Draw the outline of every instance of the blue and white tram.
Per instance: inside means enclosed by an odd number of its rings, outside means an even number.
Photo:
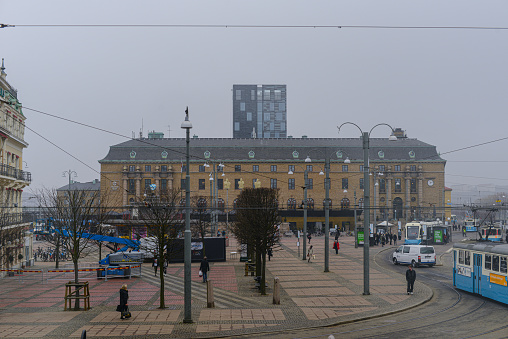
[[[464,227],[466,228],[466,232],[475,232],[475,234],[478,230],[477,226],[478,224],[478,220],[476,219],[470,218],[466,218],[464,221]]]
[[[482,238],[482,239],[494,242],[501,242],[502,240],[502,231],[501,227],[493,225],[488,225],[480,227],[480,231]]]
[[[508,250],[508,245],[504,244],[486,243],[455,243],[453,248],[454,252],[453,279],[453,284],[456,288],[480,295],[503,303],[508,304],[508,274],[507,270]]]
[[[421,224],[418,222],[411,222],[406,224],[405,231],[405,239],[404,244],[412,244],[417,245],[421,244],[422,240],[423,230]]]

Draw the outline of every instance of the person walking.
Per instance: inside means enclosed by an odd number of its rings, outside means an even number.
[[[393,238],[393,242],[394,246],[398,245],[396,244],[397,240],[397,237],[394,233]]]
[[[153,264],[152,262],[152,267],[154,267],[154,276],[158,275],[157,274],[157,270],[158,266],[157,259],[154,259]]]
[[[165,277],[167,273],[168,262],[169,261],[165,260],[163,266],[163,271]]]
[[[273,255],[272,249],[270,247],[267,252],[268,257],[269,261],[270,261],[270,260]]]
[[[407,294],[413,294],[413,291],[414,283],[416,279],[416,273],[413,269],[412,265],[409,265],[409,266],[406,272],[407,290]]]
[[[125,316],[128,311],[128,297],[129,299],[128,293],[127,286],[125,283],[121,288],[119,292],[120,292],[120,307],[119,307],[121,314],[121,319],[125,319]]]
[[[462,229],[463,237],[466,237],[466,228],[464,225]]]
[[[313,246],[311,245],[308,250],[307,253],[308,261],[309,263],[313,255]]]
[[[208,271],[210,271],[209,263],[208,263],[206,255],[201,262],[200,267],[200,271],[202,272],[203,282],[203,283],[207,282],[207,279]]]
[[[310,232],[307,236],[308,240],[309,245],[310,244],[311,238],[312,238]]]
[[[338,250],[340,249],[340,245],[338,240],[334,242],[333,247],[335,250],[337,256],[338,254]]]

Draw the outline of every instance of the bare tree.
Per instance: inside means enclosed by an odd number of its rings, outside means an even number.
[[[110,227],[106,227],[106,223],[112,218],[112,214],[116,208],[112,205],[115,201],[116,195],[119,194],[109,190],[107,188],[103,188],[100,195],[100,199],[95,210],[95,215],[93,216],[91,233],[98,235],[105,236],[109,236],[111,231]],[[99,261],[101,261],[102,257],[103,240],[92,240],[97,245],[99,252]]]
[[[204,239],[209,231],[211,235],[211,230],[210,213],[207,209],[206,202],[206,198],[201,196],[195,196],[191,198],[191,205],[193,208],[193,217],[191,221],[191,229],[193,233],[198,235],[201,238],[203,246],[203,256],[206,256],[206,251]]]
[[[58,195],[56,190],[45,190],[39,195],[40,203],[44,210],[45,214],[52,217],[55,233],[60,235],[63,245],[71,256],[74,268],[74,282],[79,283],[78,265],[80,258],[88,253],[92,243],[89,238],[89,222],[97,212],[100,192],[96,191],[73,190],[65,191],[65,195]],[[75,309],[79,310],[79,299],[76,299],[75,305]]]
[[[278,241],[278,226],[280,222],[277,203],[278,199],[278,190],[269,188],[244,188],[240,194],[237,201],[236,220],[232,227],[233,234],[242,242],[247,244],[250,250],[255,251],[256,263],[256,273],[261,276],[260,285],[261,294],[266,294],[266,289],[265,285],[266,277],[266,256],[268,249],[275,245]]]
[[[158,195],[154,194],[147,195],[143,204],[139,209],[139,219],[146,225],[147,231],[147,236],[144,250],[151,251],[157,260],[160,267],[159,273],[160,283],[160,309],[165,308],[165,299],[164,292],[165,288],[164,281],[164,268],[165,263],[170,261],[172,256],[182,248],[176,245],[176,240],[184,227],[184,222],[182,219],[179,205],[180,191],[175,189],[158,191]]]

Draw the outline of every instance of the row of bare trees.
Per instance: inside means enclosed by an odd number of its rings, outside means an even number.
[[[111,211],[119,209],[111,205],[112,196],[96,191],[74,190],[65,191],[65,194],[60,194],[55,190],[42,190],[36,194],[44,216],[52,222],[52,231],[47,240],[55,246],[56,267],[58,267],[59,254],[64,248],[70,256],[74,267],[74,282],[79,283],[78,267],[80,259],[87,255],[90,251],[101,250],[103,242],[91,240],[87,234],[100,234],[105,230],[101,226],[107,222],[111,215]],[[265,294],[265,271],[267,250],[277,242],[277,226],[280,221],[277,210],[278,190],[263,188],[250,189],[246,188],[241,193],[237,203],[236,220],[231,229],[240,242],[248,244],[250,251],[258,264],[256,268],[261,279],[261,292]],[[151,196],[147,196],[138,206],[139,220],[147,229],[144,251],[151,251],[161,267],[159,271],[160,287],[160,308],[165,308],[164,289],[164,273],[162,268],[181,248],[176,241],[184,229],[184,210],[180,204],[181,192],[177,189],[170,189]],[[198,206],[198,197],[192,199],[193,220],[192,225],[193,233],[201,237],[204,247],[204,238],[210,231],[210,219],[207,211]],[[76,308],[79,308],[79,299],[76,299]]]

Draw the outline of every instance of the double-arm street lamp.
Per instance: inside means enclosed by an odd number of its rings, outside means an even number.
[[[303,230],[303,255],[302,260],[306,260],[306,251],[307,223],[307,199],[308,177],[308,170],[299,165],[294,165],[303,169],[304,171],[304,187],[303,185],[304,193],[303,207],[304,211]],[[311,159],[307,157],[307,159],[305,159],[305,162],[311,162]],[[291,170],[287,172],[290,175],[295,174]]]
[[[385,123],[380,123],[371,128],[370,132],[364,132],[357,124],[350,122],[346,122],[337,127],[339,134],[341,127],[347,124],[356,126],[360,131],[362,135],[363,146],[364,164],[363,172],[364,172],[364,248],[364,295],[370,295],[369,280],[369,251],[370,229],[370,192],[369,169],[369,143],[370,135],[373,129],[381,125],[387,126],[392,130],[392,134],[390,135],[389,140],[398,140],[394,134],[394,129],[389,125]]]
[[[191,296],[191,242],[190,219],[190,169],[189,171],[190,163],[190,131],[192,124],[189,120],[188,106],[185,112],[186,114],[184,122],[181,123],[181,128],[186,130],[186,178],[185,182],[186,200],[185,211],[186,209],[185,220],[184,245],[184,316],[183,323],[192,323]]]

